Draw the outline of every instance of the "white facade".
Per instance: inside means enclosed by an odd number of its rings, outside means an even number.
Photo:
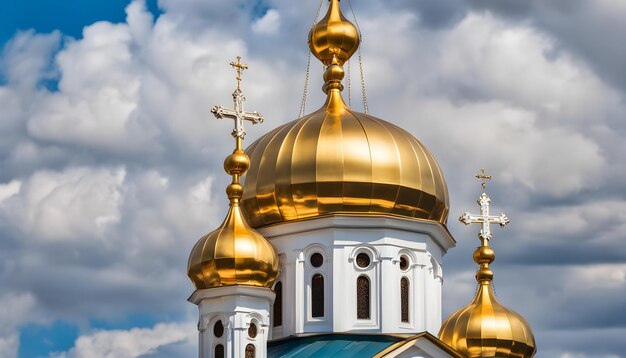
[[[270,311],[275,295],[272,291],[266,288],[246,286],[228,286],[195,291],[188,300],[199,306],[200,316],[198,325],[199,337],[199,357],[206,358],[220,356],[231,358],[246,358],[246,349],[254,349],[254,358],[265,358],[267,354],[267,343],[270,332]],[[215,353],[220,349],[224,350],[222,355]]]
[[[442,256],[456,244],[444,225],[430,221],[378,216],[334,216],[283,223],[257,230],[272,243],[280,257],[281,273],[278,280],[282,285],[282,325],[271,324],[270,340],[301,333],[330,332],[375,333],[413,333],[427,331],[436,335],[441,325]],[[323,285],[323,314],[315,304],[314,294]],[[404,292],[408,305],[402,317],[402,297],[401,282],[403,278],[408,286]],[[367,315],[361,309],[361,318],[357,315],[359,296],[361,296],[361,308],[366,307]],[[318,253],[324,259],[318,262],[311,258]],[[357,283],[360,279],[361,295],[357,294]]]

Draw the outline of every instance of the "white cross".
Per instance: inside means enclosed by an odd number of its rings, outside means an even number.
[[[484,191],[479,197],[477,201],[481,209],[481,215],[470,214],[469,212],[466,212],[458,219],[466,225],[475,224],[481,224],[482,226],[479,236],[480,237],[485,240],[490,240],[492,236],[490,229],[490,223],[498,224],[502,227],[506,226],[510,221],[504,213],[499,216],[490,216],[490,204],[491,200]],[[491,176],[487,176],[483,168],[481,169],[481,173],[476,175],[476,178],[481,179],[483,190],[485,187],[485,179],[491,180]]]
[[[237,64],[231,61],[231,66],[237,69],[238,76],[237,74],[238,87],[233,93],[234,109],[230,109],[219,106],[215,106],[211,111],[217,119],[229,118],[235,120],[235,126],[232,132],[232,137],[243,139],[245,136],[245,131],[243,121],[247,120],[254,124],[261,123],[265,120],[259,112],[248,112],[244,111],[243,103],[245,98],[240,88],[241,76],[242,71],[248,68],[247,66],[240,63],[241,57],[237,56],[238,61]]]
[[[470,214],[469,212],[466,212],[458,219],[466,225],[475,224],[475,223],[482,224],[482,228],[479,235],[482,239],[490,240],[492,236],[490,229],[490,223],[498,224],[502,227],[506,226],[510,221],[504,213],[499,216],[489,216],[489,211],[490,199],[484,192],[478,199],[477,203],[481,206],[481,215]]]

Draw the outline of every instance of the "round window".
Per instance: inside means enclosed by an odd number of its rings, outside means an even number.
[[[405,256],[401,256],[400,259],[400,263],[399,265],[401,270],[403,271],[407,270],[409,266],[409,262],[407,257]]]
[[[310,258],[310,262],[313,267],[318,268],[322,266],[323,264],[324,259],[322,255],[319,253],[314,253]]]
[[[361,268],[367,268],[370,264],[371,260],[369,255],[365,253],[359,253],[356,258],[357,267],[358,266]]]

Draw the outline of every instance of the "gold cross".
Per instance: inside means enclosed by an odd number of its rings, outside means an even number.
[[[248,65],[246,64],[242,64],[241,61],[241,56],[237,56],[237,64],[233,61],[230,62],[230,65],[237,70],[237,78],[236,76],[237,82],[237,88],[239,91],[240,87],[240,83],[242,80],[242,72],[247,69],[248,69]]]
[[[485,169],[481,169],[479,174],[474,175],[477,179],[481,179],[482,182],[481,185],[484,190],[486,187],[486,180],[491,180],[492,178],[492,176],[490,175],[486,175]]]

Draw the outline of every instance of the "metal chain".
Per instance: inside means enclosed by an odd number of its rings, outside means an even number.
[[[494,293],[494,295],[497,299],[498,296],[496,290],[495,285],[492,280],[491,285],[492,289]]]
[[[363,38],[361,30],[350,0],[348,0],[348,3],[353,16],[358,33],[361,41],[361,45],[358,49],[358,57],[360,70],[361,88],[362,92],[363,102],[364,113],[368,115],[368,106],[366,92],[363,63],[362,62],[362,55],[361,48],[363,44]]]
[[[310,71],[311,53],[309,50],[309,54],[308,56],[306,73],[305,78],[303,94],[299,113],[298,118],[303,117],[305,113],[306,109],[306,103],[308,91],[308,86]]]
[[[301,105],[299,114],[298,118],[303,117],[306,111],[306,106],[308,90],[308,86],[310,74],[311,52],[308,50],[307,70],[306,71],[305,80]],[[323,0],[320,0],[320,3],[318,7],[315,19],[311,27],[311,29],[314,27],[318,20],[323,3]]]
[[[359,50],[359,54],[358,58],[359,58],[360,71],[361,81],[361,85],[363,100],[364,113],[368,115],[368,106],[366,92],[364,74],[361,52],[360,47]]]
[[[351,102],[351,63],[349,59],[347,62],[347,82],[348,102],[348,107],[350,108],[352,107]]]

